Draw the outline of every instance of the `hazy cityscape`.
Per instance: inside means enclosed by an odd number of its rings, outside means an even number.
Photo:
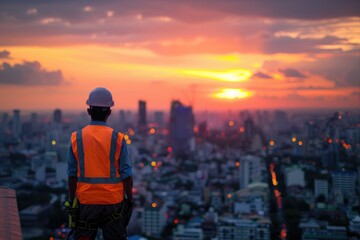
[[[360,110],[299,110],[295,111],[275,110],[247,110],[218,113],[204,111],[195,113],[192,108],[174,99],[169,105],[169,111],[147,111],[147,101],[139,101],[137,111],[122,110],[113,111],[107,125],[124,133],[133,165],[135,210],[128,228],[129,239],[164,239],[185,240],[206,239],[210,240],[251,239],[255,240],[276,239],[302,240],[319,239],[360,239]],[[1,113],[0,142],[0,183],[1,189],[8,188],[16,191],[17,207],[11,207],[20,217],[22,235],[23,239],[66,239],[68,231],[68,217],[63,205],[67,198],[67,157],[71,132],[79,129],[89,123],[89,117],[85,111],[76,114],[56,109],[50,112],[34,112],[16,109]]]

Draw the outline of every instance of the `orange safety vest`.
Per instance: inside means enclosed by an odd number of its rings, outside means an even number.
[[[73,152],[77,161],[78,165],[77,175],[78,179],[76,193],[76,195],[80,203],[85,204],[115,204],[123,201],[124,196],[123,189],[123,184],[120,177],[119,170],[119,158],[124,134],[115,132],[112,128],[100,125],[88,125],[81,130],[72,133],[71,138]]]

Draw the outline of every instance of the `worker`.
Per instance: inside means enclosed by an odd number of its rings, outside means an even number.
[[[130,219],[133,207],[133,199],[132,190],[133,186],[132,169],[126,143],[124,139],[124,134],[115,131],[106,124],[106,122],[111,113],[111,108],[115,105],[110,91],[102,87],[98,87],[91,91],[86,103],[90,107],[86,110],[91,117],[91,123],[78,131],[71,134],[71,143],[69,148],[68,169],[68,183],[70,203],[69,206],[75,201],[79,202],[78,211],[78,218],[72,231],[71,238],[78,240],[92,240],[96,238],[98,228],[102,229],[103,237],[106,240],[113,240],[127,239],[126,228]]]

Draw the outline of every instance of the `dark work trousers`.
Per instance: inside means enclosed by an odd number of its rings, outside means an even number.
[[[102,230],[104,240],[126,240],[127,238],[126,229],[124,225],[124,217],[121,217],[109,223],[108,222],[102,223],[106,218],[110,216],[114,213],[121,213],[122,216],[125,216],[126,208],[125,200],[121,203],[112,205],[90,205],[80,204],[79,209],[79,220],[88,222],[89,223],[97,223]],[[97,229],[93,230],[83,229],[77,226],[73,234],[73,239],[78,240],[94,240],[97,234]]]

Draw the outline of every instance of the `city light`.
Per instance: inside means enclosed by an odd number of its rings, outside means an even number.
[[[274,191],[275,197],[277,197],[277,198],[281,196],[280,190],[279,192],[276,188]]]
[[[154,208],[158,207],[156,206],[158,205],[154,202],[150,205]]]
[[[293,137],[292,139],[292,143],[293,141],[294,143],[297,141],[296,137]]]
[[[246,132],[245,131],[245,128],[244,127],[240,127],[239,131],[242,133]]]
[[[303,141],[299,141],[298,144],[300,146],[304,145],[303,144]]]
[[[170,154],[173,150],[172,147],[168,146],[170,147],[167,147],[167,150]]]
[[[240,162],[238,160],[235,164],[236,167],[240,167]]]
[[[150,136],[151,135],[156,133],[156,132],[155,128],[151,128],[149,131]]]
[[[276,145],[275,144],[275,141],[274,140],[270,140],[269,144],[272,146]]]
[[[52,140],[51,143],[52,145],[56,145],[58,143],[54,140]]]
[[[124,135],[124,139],[126,142],[129,138],[129,136],[128,135]]]
[[[156,162],[154,161],[152,161],[151,164],[152,167],[155,167],[156,166]]]
[[[234,126],[234,121],[229,121],[228,125],[231,127]]]
[[[285,229],[282,229],[280,235],[282,239],[286,239],[287,235],[287,233]]]
[[[130,135],[130,136],[134,136],[135,133],[133,129],[131,127],[130,129],[129,127],[128,132]]]
[[[228,195],[227,193],[227,198],[230,199],[232,198],[232,194],[230,192]]]
[[[176,226],[179,222],[179,221],[176,217],[173,222]]]
[[[329,145],[330,144],[334,141],[330,138],[328,140]]]
[[[129,138],[127,141],[126,139],[126,144],[130,145],[131,144],[131,140]]]

